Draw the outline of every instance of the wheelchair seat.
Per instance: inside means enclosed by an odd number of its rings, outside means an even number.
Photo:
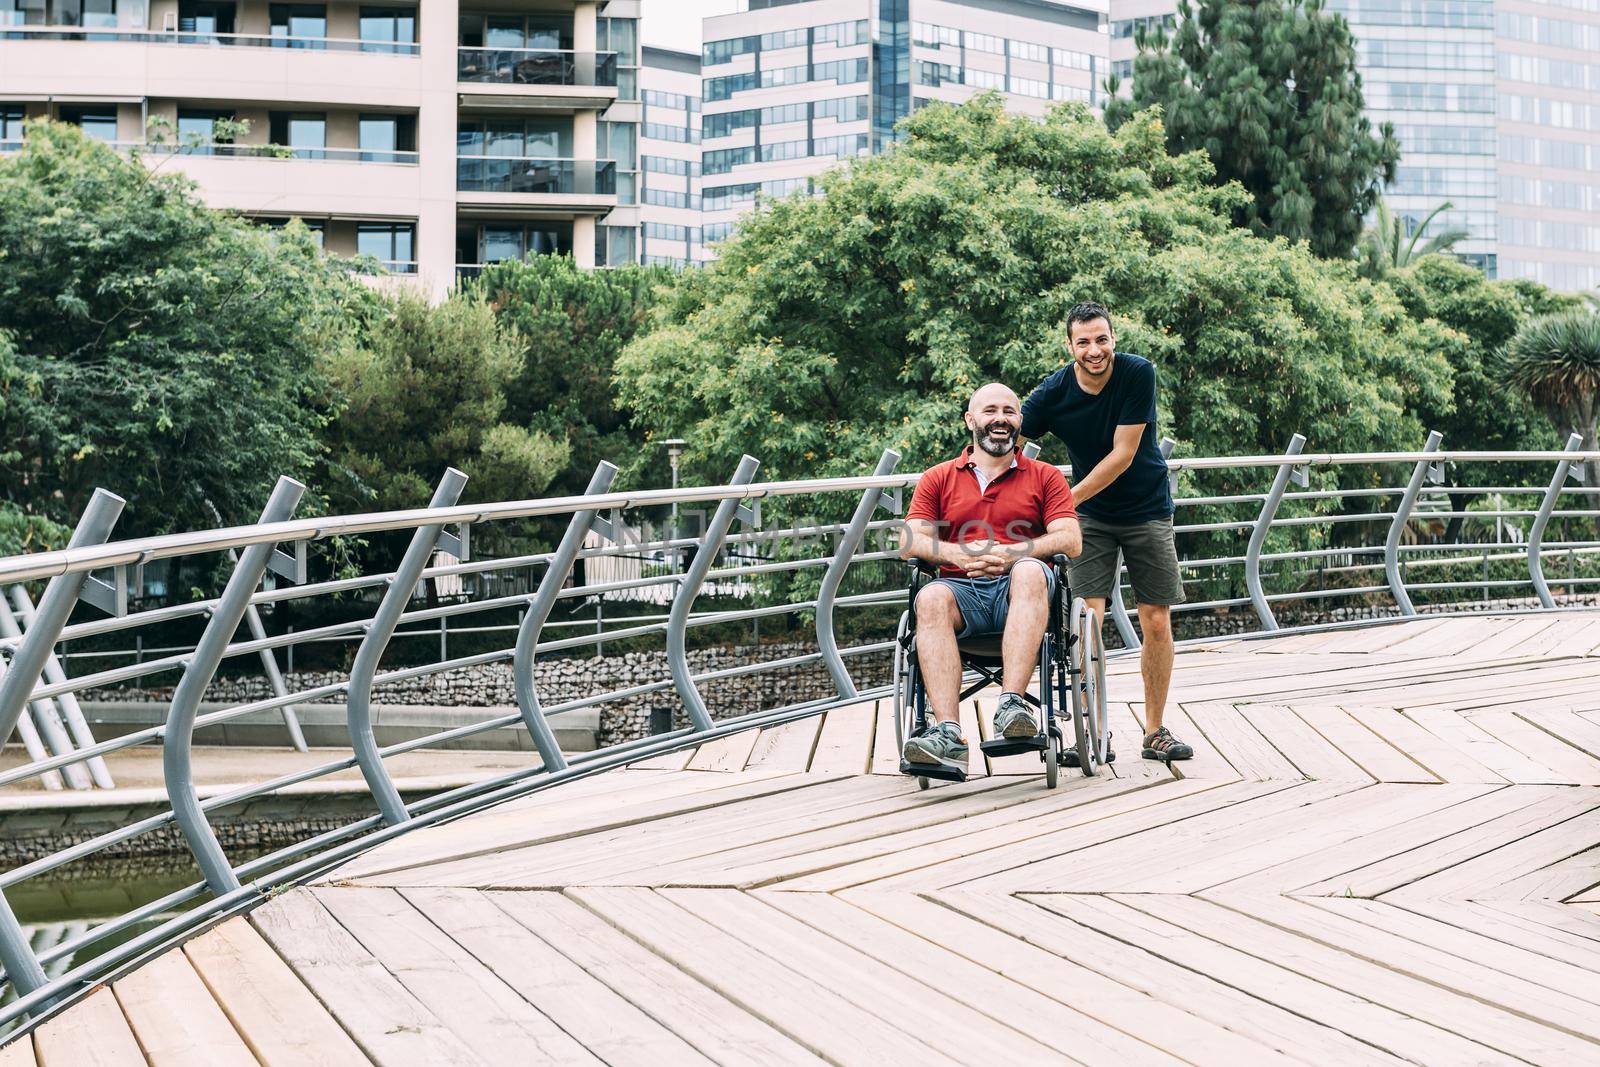
[[[1003,634],[995,633],[974,636],[958,640],[957,647],[963,658],[978,660],[986,660],[1000,661],[1002,657]]]

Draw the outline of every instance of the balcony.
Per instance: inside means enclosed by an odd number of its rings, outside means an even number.
[[[420,47],[417,43],[337,38],[203,32],[140,30],[117,28],[60,26],[4,26],[0,31],[0,40],[73,41],[184,45],[211,47],[269,48],[316,51],[359,52],[393,55],[419,55]]]
[[[351,148],[301,147],[276,145],[232,144],[167,145],[163,144],[127,144],[119,142],[118,148],[138,148],[150,155],[174,155],[228,158],[267,158],[362,163],[376,163],[407,166],[417,166],[419,159],[418,152]]]
[[[492,156],[458,156],[458,202],[504,206],[547,207],[587,214],[606,212],[616,205],[616,163],[609,160],[585,160]]]
[[[458,79],[473,96],[472,106],[491,106],[508,103],[506,97],[517,97],[517,106],[602,108],[617,99],[617,57],[615,53],[576,52],[567,50],[462,47],[458,49]],[[528,97],[543,98],[545,103],[531,104]]]
[[[421,104],[422,67],[415,44],[353,39],[152,31],[96,28],[7,26],[0,29],[0,38],[20,43],[6,47],[5,63],[0,63],[0,96],[58,95],[76,97],[159,97],[195,100],[215,99],[219,86],[226,86],[229,98],[265,102],[299,103],[314,100],[322,104],[353,107],[416,108]]]

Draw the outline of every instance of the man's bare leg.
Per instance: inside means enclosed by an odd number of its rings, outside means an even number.
[[[1011,571],[1008,614],[1002,642],[1003,675],[1002,688],[1005,692],[1021,694],[1029,688],[1035,670],[1048,615],[1049,587],[1044,567],[1020,561]]]
[[[1173,669],[1175,653],[1171,624],[1171,610],[1168,606],[1138,604],[1138,614],[1142,634],[1141,665],[1145,705],[1145,731],[1147,736],[1161,727]]]
[[[959,722],[958,707],[961,673],[956,634],[963,626],[963,621],[953,593],[947,586],[935,583],[924,588],[917,596],[915,603],[917,623],[917,656],[926,694],[936,722]]]

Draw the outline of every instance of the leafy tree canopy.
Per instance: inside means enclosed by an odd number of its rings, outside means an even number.
[[[1170,41],[1161,31],[1143,38],[1135,63],[1131,101],[1113,98],[1105,115],[1113,127],[1153,104],[1164,108],[1169,146],[1177,153],[1204,150],[1214,163],[1218,182],[1238,181],[1252,196],[1234,204],[1234,220],[1256,232],[1307,241],[1319,257],[1349,257],[1383,183],[1393,181],[1400,150],[1391,126],[1385,123],[1375,135],[1365,114],[1353,40],[1344,18],[1326,15],[1319,0],[1266,0],[1246,4],[1225,0],[1179,0],[1179,22]]]
[[[552,494],[580,493],[600,459],[622,463],[639,450],[627,428],[627,415],[616,404],[611,384],[616,355],[647,321],[658,290],[670,284],[674,274],[666,268],[629,265],[601,271],[583,271],[567,256],[539,256],[526,261],[508,260],[488,268],[476,285],[503,323],[514,328],[518,339],[518,372],[506,383],[506,421],[535,427],[571,448],[571,461],[550,485]]]
[[[1235,183],[1219,187],[1205,152],[1168,155],[1165,132],[1154,110],[1131,117],[1113,135],[1076,103],[1056,107],[1044,122],[1007,115],[992,93],[958,108],[932,105],[905,120],[905,141],[891,154],[860,160],[823,178],[825,196],[781,200],[747,218],[713,267],[684,275],[650,333],[631,342],[617,362],[617,389],[648,434],[690,438],[692,475],[722,481],[745,450],[763,459],[768,477],[860,474],[886,445],[903,451],[902,469],[916,469],[955,453],[963,439],[959,408],[974,387],[995,378],[1025,392],[1067,358],[1061,323],[1071,304],[1090,297],[1108,303],[1117,317],[1119,348],[1153,358],[1162,381],[1163,426],[1189,455],[1275,452],[1298,430],[1320,451],[1415,447],[1422,431],[1415,411],[1449,411],[1453,361],[1467,340],[1436,320],[1416,320],[1388,286],[1355,277],[1353,265],[1315,259],[1303,245],[1253,236],[1229,223],[1248,198]]]
[[[455,466],[470,476],[462,501],[524,499],[539,496],[569,461],[565,442],[505,418],[506,392],[521,370],[520,342],[513,331],[501,327],[488,304],[470,293],[455,295],[436,308],[411,295],[379,299],[367,313],[361,337],[330,357],[325,368],[335,390],[344,398],[345,409],[326,431],[332,502],[342,510],[389,510],[425,506],[445,468]]]
[[[328,265],[302,228],[276,235],[198,204],[191,182],[129,162],[69,125],[33,123],[21,151],[0,158],[0,330],[11,337],[0,358],[0,493],[14,520],[0,521],[0,553],[58,545],[97,485],[129,498],[119,537],[212,525],[208,500],[230,521],[254,518],[279,474],[305,476],[315,461],[329,403],[317,366],[318,353],[342,334],[346,308],[362,299],[359,286]]]

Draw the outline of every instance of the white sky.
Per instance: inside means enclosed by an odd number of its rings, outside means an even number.
[[[705,17],[731,13],[736,10],[736,0],[645,0],[642,6],[642,38],[644,44],[690,52],[700,52],[702,43],[701,20]]]

